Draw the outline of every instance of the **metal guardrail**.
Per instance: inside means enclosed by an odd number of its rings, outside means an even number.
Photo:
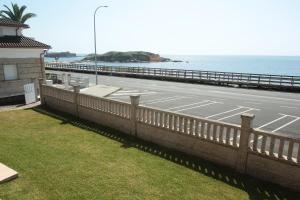
[[[240,73],[230,72],[205,71],[197,70],[168,69],[160,68],[132,67],[99,66],[97,70],[99,74],[106,74],[118,76],[124,76],[140,78],[149,78],[166,80],[179,81],[184,81],[202,83],[224,85],[236,85],[240,86],[275,89],[281,89],[279,90],[287,89],[296,91],[300,91],[300,76],[279,75],[263,74]],[[50,64],[46,64],[46,69],[78,72],[89,73],[93,73],[95,69],[94,65],[80,64]]]

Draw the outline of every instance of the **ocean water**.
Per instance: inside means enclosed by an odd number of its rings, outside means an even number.
[[[180,60],[184,62],[173,62],[151,63],[112,63],[98,62],[99,65],[112,66],[123,66],[146,67],[157,68],[180,69],[212,71],[232,72],[249,73],[270,74],[285,75],[289,75],[300,76],[300,56],[211,56],[189,55],[161,55],[164,57],[170,58],[174,60]],[[85,56],[77,56],[79,57],[65,58],[60,58],[59,61],[62,62],[77,62],[83,59]],[[55,60],[50,58],[45,58],[46,62],[52,62]]]

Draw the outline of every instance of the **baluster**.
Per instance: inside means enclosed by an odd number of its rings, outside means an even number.
[[[144,123],[148,123],[148,109],[144,109]]]
[[[201,126],[200,137],[204,138],[204,132],[205,124],[207,124],[203,121],[201,121]]]
[[[128,115],[127,119],[130,119],[131,117],[131,106],[130,105],[126,105],[127,109],[127,117]]]
[[[154,125],[155,125],[155,121],[156,121],[155,117],[156,111],[152,110],[151,120],[151,124]]]
[[[191,135],[195,135],[194,127],[195,125],[195,120],[194,119],[190,119],[189,130],[189,134]]]
[[[188,119],[186,116],[184,119],[184,133],[187,134],[188,134]]]
[[[273,158],[274,154],[274,149],[275,141],[275,137],[271,136],[270,144],[269,155],[270,156],[272,156]]]
[[[184,130],[183,131],[184,125],[183,127],[184,118],[181,116],[180,115],[179,122],[179,132],[183,132]]]
[[[214,124],[212,124],[213,128],[213,138],[212,136],[213,141],[217,141],[217,133],[218,125]]]
[[[264,134],[262,137],[261,151],[262,154],[266,154],[265,150],[266,146],[266,140],[267,138]]]
[[[199,137],[199,124],[200,124],[198,119],[197,121],[196,119],[195,130],[195,136]]]
[[[178,131],[178,124],[179,116],[175,115],[177,116],[174,116],[174,131]]]
[[[233,139],[232,145],[236,147],[237,147],[237,138],[238,134],[236,133],[238,133],[238,129],[236,128],[234,128]]]
[[[206,138],[210,140],[211,139],[210,135],[211,127],[211,123],[208,122],[207,125],[207,137]]]
[[[160,127],[164,127],[164,114],[166,113],[160,112]]]
[[[226,127],[227,131],[226,129],[226,139],[225,144],[228,144],[229,145],[230,134],[231,128],[230,127]]]
[[[253,151],[257,152],[257,147],[258,139],[258,135],[256,134],[254,134],[253,143]]]
[[[224,126],[221,126],[220,129],[219,136],[218,134],[218,139],[219,143],[223,143],[223,138]]]
[[[153,110],[152,112],[152,110],[148,110],[148,124],[151,124],[152,122],[152,116],[151,118],[152,115]]]
[[[300,164],[300,143],[298,143],[298,151],[297,154],[298,152],[297,158],[297,162],[299,166]]]
[[[158,117],[160,113],[161,112],[156,111],[155,114],[155,125],[158,126],[159,126],[159,117]]]
[[[121,104],[119,108],[119,110],[120,116],[126,118],[126,116],[124,112],[122,111],[125,109],[123,109],[125,105],[123,104]]]
[[[284,142],[285,144],[284,139],[280,138],[279,141],[280,145],[279,143],[278,157],[279,158],[283,158],[283,154]]]
[[[121,109],[120,109],[123,104],[119,104],[117,108],[118,115],[122,117],[123,117],[122,114]]]
[[[175,123],[173,123],[174,117],[174,115],[170,114],[169,117],[169,128],[170,130],[174,130],[173,124]]]
[[[142,108],[138,109],[140,110],[140,114],[139,121],[144,123],[144,109]]]
[[[292,161],[292,156],[294,145],[294,141],[293,140],[289,140],[289,144],[287,158],[289,161]]]
[[[167,113],[165,113],[164,116],[164,128],[168,128],[168,117],[169,117]]]

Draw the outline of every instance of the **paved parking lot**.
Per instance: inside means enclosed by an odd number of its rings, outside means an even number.
[[[273,132],[278,132],[295,136],[300,138],[300,94],[296,93],[277,92],[269,91],[244,89],[213,86],[195,84],[150,80],[105,76],[99,76],[99,84],[104,84],[122,87],[121,90],[109,96],[108,98],[129,102],[129,95],[141,95],[141,102],[140,104],[162,109],[210,119],[232,123],[236,124],[240,124],[240,115],[244,113],[251,113],[255,114],[254,127]],[[90,83],[95,83],[95,76],[86,74],[71,73],[75,76],[90,77]],[[55,72],[59,74],[64,72]],[[52,73],[55,71],[48,71]]]

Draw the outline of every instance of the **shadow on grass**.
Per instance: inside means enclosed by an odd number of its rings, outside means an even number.
[[[157,145],[120,132],[94,123],[79,119],[73,116],[40,106],[32,109],[37,112],[53,117],[60,120],[62,125],[66,124],[70,124],[83,129],[95,132],[101,135],[117,141],[121,143],[121,147],[125,149],[130,148],[136,148],[143,151],[157,156],[193,170],[205,175],[223,182],[227,184],[240,189],[248,193],[250,199],[254,200],[263,199],[300,199],[300,193],[295,192],[277,185],[259,180],[249,176],[237,173],[230,169],[210,162],[197,157],[188,155],[177,151],[162,147]]]

